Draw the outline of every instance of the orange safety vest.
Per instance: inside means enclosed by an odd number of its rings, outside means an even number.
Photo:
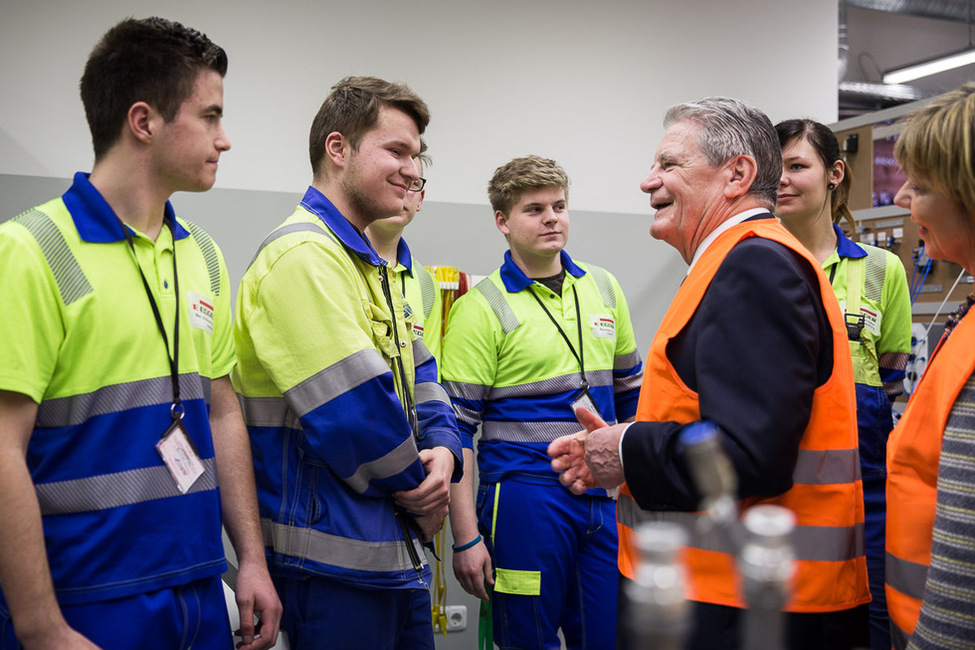
[[[936,504],[936,490],[943,433],[951,410],[959,393],[975,369],[975,316],[962,319],[947,339],[940,342],[910,400],[904,414],[891,434],[888,445],[887,465],[886,594],[895,647],[905,647],[918,619],[929,566]]]
[[[741,511],[760,502],[785,506],[794,512],[798,522],[792,539],[798,567],[787,612],[828,612],[852,608],[870,601],[864,547],[864,509],[858,449],[853,372],[845,326],[834,293],[819,264],[781,224],[772,220],[744,221],[721,234],[707,249],[679,289],[651,344],[636,417],[637,421],[675,421],[686,424],[700,419],[699,396],[682,382],[666,356],[667,343],[682,331],[696,310],[720,264],[733,247],[747,237],[757,236],[776,241],[803,255],[819,277],[820,290],[833,333],[833,370],[830,379],[815,391],[810,419],[801,440],[791,489],[775,498],[750,498],[740,503]],[[735,550],[724,541],[692,535],[692,540],[684,550],[688,575],[688,599],[743,608],[735,563]],[[694,526],[700,513],[654,512],[651,516],[640,509],[624,482],[617,505],[620,571],[632,579],[638,556],[633,528],[646,518],[675,520]]]

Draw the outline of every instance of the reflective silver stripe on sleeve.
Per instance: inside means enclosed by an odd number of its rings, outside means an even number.
[[[298,430],[302,428],[297,416],[283,397],[246,397],[238,394],[238,399],[240,403],[246,425],[256,427],[285,427]]]
[[[492,387],[488,385],[476,384],[444,380],[443,384],[449,395],[472,401],[482,401],[486,399]]]
[[[405,542],[401,540],[385,542],[362,541],[333,535],[312,529],[283,525],[264,518],[261,522],[265,544],[274,548],[276,552],[313,561],[321,564],[359,571],[381,572],[413,570],[413,566]],[[417,540],[413,539],[413,543],[421,560],[426,564],[425,553]]]
[[[418,451],[414,440],[411,435],[397,447],[384,456],[373,461],[360,464],[353,475],[343,478],[350,488],[361,494],[368,490],[370,480],[387,478],[400,473],[418,459]]]
[[[370,348],[355,352],[301,382],[283,394],[298,416],[301,417],[337,397],[370,380],[390,372],[390,369],[377,350]]]
[[[457,420],[473,426],[475,428],[481,424],[481,412],[463,407],[460,403],[457,403],[452,404]]]
[[[521,324],[518,320],[503,294],[490,279],[484,279],[473,288],[481,293],[494,313],[500,324],[505,334],[509,334],[517,329]]]
[[[865,555],[864,526],[862,523],[847,527],[817,526],[796,526],[791,539],[796,558],[803,561],[842,562]],[[620,494],[617,503],[617,520],[632,529],[644,521],[656,520],[676,522],[690,532],[692,540],[687,547],[730,554],[735,553],[735,547],[726,536],[719,534],[710,527],[698,525],[703,516],[698,513],[688,512],[658,511],[650,512],[641,510],[631,496]],[[701,529],[708,530],[706,534],[701,533]]]
[[[444,388],[439,384],[435,382],[422,382],[415,385],[415,400],[417,404],[427,402],[441,402],[451,407],[451,402]]]
[[[617,308],[617,300],[616,295],[611,278],[606,270],[597,266],[590,266],[589,271],[592,275],[595,284],[603,300],[605,306],[614,310]]]
[[[535,397],[539,395],[549,395],[564,392],[575,391],[580,388],[580,375],[577,370],[568,374],[530,383],[509,386],[491,387],[487,399],[496,400],[519,397]],[[601,370],[599,371],[587,371],[586,376],[591,386],[609,386],[613,384],[612,370]]]
[[[39,405],[36,421],[37,427],[53,427],[76,426],[93,417],[143,407],[172,403],[172,386],[170,377],[166,376],[106,386],[89,393],[45,400]],[[194,373],[181,374],[179,380],[181,398],[185,400],[204,399],[208,404],[210,399],[210,379]]]
[[[561,436],[576,433],[583,428],[576,422],[502,422],[487,420],[482,423],[482,441],[499,440],[509,442],[540,443],[548,443]]]
[[[635,351],[625,354],[615,356],[613,370],[619,371],[631,369],[637,366],[643,359],[638,350],[633,350]]]
[[[800,448],[793,474],[793,483],[803,485],[823,485],[851,483],[860,477],[860,463],[857,449],[810,450]]]
[[[421,292],[421,296],[424,319],[428,319],[434,307],[435,299],[435,291],[433,277],[425,268],[419,268],[415,274],[418,280]]]
[[[332,233],[314,223],[306,222],[301,223],[295,223],[280,227],[268,235],[258,248],[256,253],[249,263],[247,268],[249,269],[265,247],[280,237],[296,232],[312,232],[326,236],[336,243],[339,243]]]
[[[186,221],[185,225],[192,235],[198,246],[204,258],[209,276],[211,290],[216,296],[220,296],[220,273],[219,258],[215,244],[211,237],[201,228],[197,224]]]
[[[166,466],[156,466],[80,479],[38,484],[35,487],[42,515],[63,515],[94,511],[136,504],[154,500],[182,496]],[[217,481],[215,458],[202,460],[205,471],[189,489],[188,494],[217,489]]]
[[[914,599],[921,600],[923,595],[928,573],[928,566],[900,558],[887,552],[885,563],[885,571],[886,583],[898,591]]]
[[[428,349],[421,338],[418,338],[413,341],[412,347],[414,359],[414,367],[418,367],[433,357],[432,353]]]
[[[12,222],[17,223],[26,229],[36,240],[55,279],[64,304],[68,305],[94,291],[56,224],[47,214],[35,209],[31,209],[14,218]]]
[[[640,388],[643,381],[643,377],[642,372],[624,377],[616,378],[614,382],[614,392],[618,393]]]
[[[885,251],[870,247],[866,247],[867,253],[865,264],[864,295],[870,300],[877,303],[882,303],[882,295],[886,269],[886,258]]]

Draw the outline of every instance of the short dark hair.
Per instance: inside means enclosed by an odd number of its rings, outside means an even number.
[[[399,109],[416,122],[419,134],[423,134],[430,120],[430,112],[425,102],[405,84],[390,82],[375,77],[361,76],[349,76],[334,85],[314,118],[309,134],[309,155],[314,176],[319,177],[325,155],[325,139],[333,132],[341,133],[356,151],[364,135],[378,124],[380,107]]]
[[[783,149],[791,140],[798,138],[808,142],[816,152],[822,162],[827,174],[837,160],[845,162],[840,152],[838,141],[833,131],[823,124],[809,119],[790,119],[778,123],[775,127],[780,145]],[[852,172],[847,164],[843,180],[830,192],[832,222],[838,225],[842,222],[846,222],[845,229],[848,234],[854,233],[856,225],[848,204],[852,182]]]
[[[193,93],[195,82],[201,70],[209,69],[225,76],[228,63],[227,54],[200,32],[164,18],[153,17],[144,19],[126,19],[111,28],[94,47],[87,61],[80,84],[81,97],[91,132],[96,162],[117,142],[131,106],[138,102],[145,102],[158,111],[167,122],[175,118],[183,102]]]

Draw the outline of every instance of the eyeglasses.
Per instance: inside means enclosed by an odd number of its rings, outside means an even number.
[[[424,189],[427,179],[420,177],[415,179],[408,188],[408,191],[413,192],[418,192]]]

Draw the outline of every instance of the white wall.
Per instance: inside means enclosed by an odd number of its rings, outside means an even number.
[[[711,0],[506,0],[475,2],[460,0],[360,0],[356,2],[235,0],[231,2],[120,0],[65,2],[61,0],[3,0],[0,16],[0,173],[64,177],[91,164],[90,144],[77,89],[85,58],[98,37],[118,18],[159,13],[201,29],[230,53],[230,67],[226,82],[226,122],[234,148],[222,161],[217,187],[299,192],[308,180],[307,133],[312,117],[332,84],[347,74],[372,74],[409,83],[430,105],[434,116],[427,136],[435,164],[430,200],[485,204],[485,185],[495,167],[518,155],[536,152],[559,160],[573,179],[573,209],[644,214],[648,204],[637,186],[662,131],[660,120],[668,105],[710,94],[732,94],[762,107],[775,120],[802,114],[830,123],[836,119],[835,64],[836,0],[717,1]]]
[[[649,200],[637,189],[663,131],[661,121],[668,105],[712,94],[733,95],[763,108],[774,121],[804,115],[828,123],[836,120],[836,0],[492,0],[484,3],[465,0],[361,0],[345,3],[322,0],[235,0],[226,2],[121,0],[0,0],[0,221],[63,191],[73,171],[90,168],[92,155],[77,86],[87,54],[103,32],[122,17],[161,14],[202,30],[230,53],[225,99],[226,123],[234,148],[222,158],[216,192],[174,197],[178,213],[201,223],[222,246],[235,284],[262,237],[287,215],[310,179],[306,136],[313,116],[332,83],[349,74],[369,74],[406,82],[428,101],[434,117],[426,136],[434,159],[426,204],[407,236],[419,258],[429,264],[455,265],[474,274],[486,274],[499,263],[505,241],[494,229],[484,190],[494,168],[515,156],[533,152],[557,159],[572,177],[572,255],[613,270],[627,294],[640,348],[644,352],[686,268],[673,249],[649,238]],[[440,649],[474,647],[474,630],[438,639]],[[471,625],[476,626],[476,603],[449,577],[451,602],[469,604]]]
[[[234,147],[222,159],[216,188],[300,194],[308,182],[307,134],[311,119],[332,84],[348,74],[372,74],[409,83],[431,106],[433,118],[427,137],[433,157],[426,209],[408,238],[425,264],[455,265],[479,275],[497,265],[505,243],[492,229],[484,188],[494,169],[514,156],[533,152],[558,159],[572,178],[573,256],[609,267],[619,278],[629,297],[640,345],[644,350],[683,272],[683,264],[668,246],[648,238],[649,200],[637,189],[663,131],[661,120],[668,105],[712,94],[735,95],[764,109],[774,121],[804,115],[828,123],[836,120],[836,0],[759,0],[727,2],[708,0],[499,0],[483,3],[464,0],[361,0],[347,3],[316,0],[236,0],[228,2],[109,0],[69,3],[58,0],[3,0],[0,11],[0,175],[65,178],[91,165],[90,143],[76,86],[89,50],[107,27],[123,17],[161,14],[203,30],[231,56],[225,96],[226,122]],[[255,243],[236,248],[218,236],[224,230],[257,240],[286,215],[253,215],[235,208],[187,216],[201,221],[222,243],[232,272],[250,259]],[[175,203],[192,206],[197,198],[182,194]],[[457,205],[480,206],[481,210],[456,210]]]

